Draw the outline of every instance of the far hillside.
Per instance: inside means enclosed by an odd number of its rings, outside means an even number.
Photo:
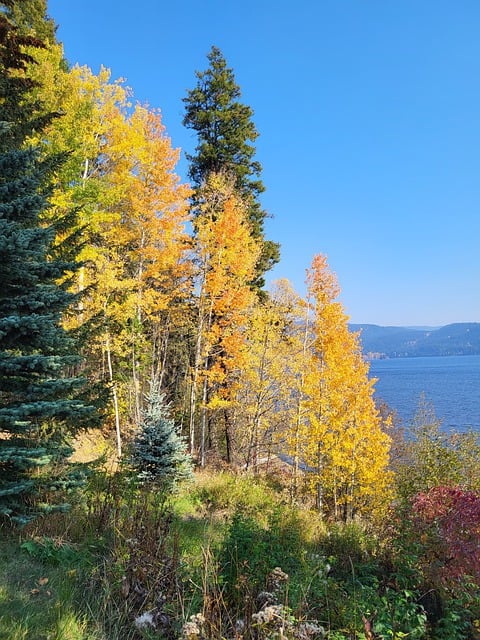
[[[472,355],[480,355],[480,323],[456,323],[437,328],[421,328],[386,326],[381,326],[370,324],[351,324],[350,328],[354,331],[360,331],[360,336],[364,352],[368,357],[381,358],[432,356]]]

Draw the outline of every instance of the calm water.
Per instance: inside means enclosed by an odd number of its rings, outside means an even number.
[[[452,356],[450,357],[433,357],[403,358],[384,360],[372,360],[370,368],[370,376],[377,378],[375,398],[384,400],[391,408],[395,409],[406,425],[410,423],[417,410],[421,394],[424,393],[427,401],[433,404],[436,415],[446,429],[464,430],[472,428],[480,431],[480,356]]]

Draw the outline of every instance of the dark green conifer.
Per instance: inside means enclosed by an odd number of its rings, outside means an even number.
[[[208,55],[209,66],[206,71],[196,72],[197,84],[195,88],[189,91],[183,101],[185,105],[185,114],[182,124],[196,132],[199,141],[194,154],[186,155],[190,163],[189,176],[198,191],[205,182],[209,174],[223,172],[234,176],[236,190],[248,204],[249,215],[254,237],[261,241],[263,245],[262,254],[257,265],[257,278],[254,284],[260,289],[264,284],[263,274],[279,261],[279,244],[264,239],[264,221],[267,216],[258,199],[265,188],[260,178],[261,166],[254,158],[256,150],[253,144],[259,135],[252,120],[254,110],[240,102],[241,92],[235,80],[233,70],[229,68],[221,51],[217,47],[213,47]]]
[[[1,10],[5,8],[5,2],[0,2],[0,148],[0,152],[20,149],[27,137],[37,131],[41,131],[57,114],[45,113],[40,102],[31,98],[31,91],[35,85],[34,81],[28,76],[28,67],[35,62],[29,51],[33,47],[43,48],[45,43],[31,35],[23,36],[15,26],[9,21]],[[17,3],[12,2],[12,7]]]
[[[10,22],[14,24],[22,35],[31,35],[36,37],[43,41],[55,42],[56,38],[56,26],[54,20],[47,15],[47,0],[21,0],[20,2],[16,0],[3,0],[3,3],[6,7],[6,16]]]
[[[26,522],[38,511],[46,489],[68,484],[68,480],[58,475],[62,462],[71,451],[68,445],[69,437],[77,428],[94,420],[95,410],[84,398],[84,379],[68,376],[66,372],[75,368],[79,360],[72,337],[66,333],[61,324],[62,316],[73,300],[64,276],[77,270],[75,262],[55,258],[52,246],[56,228],[42,224],[42,215],[48,206],[49,187],[60,159],[56,157],[42,157],[41,149],[30,148],[24,144],[28,135],[40,128],[55,115],[41,113],[40,106],[29,99],[33,83],[19,71],[25,70],[32,61],[24,48],[42,45],[34,37],[21,35],[0,11],[0,515],[17,522]]]

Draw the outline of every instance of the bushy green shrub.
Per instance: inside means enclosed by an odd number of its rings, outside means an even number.
[[[27,552],[30,556],[47,564],[67,566],[77,564],[80,559],[80,555],[84,556],[84,551],[66,542],[59,539],[53,539],[49,537],[40,537],[42,538],[28,539],[21,544],[21,549]]]

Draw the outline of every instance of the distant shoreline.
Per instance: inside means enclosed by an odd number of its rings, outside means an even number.
[[[399,358],[480,355],[480,322],[478,323],[457,323],[438,328],[425,328],[397,327],[368,324],[350,324],[350,329],[360,333],[360,339],[365,356],[370,360]]]
[[[393,355],[365,353],[364,356],[368,361],[379,360],[392,360],[404,358],[414,359],[417,358],[436,358],[440,357],[444,358],[480,356],[480,352],[476,353],[457,353],[435,354],[407,355],[403,354]]]

